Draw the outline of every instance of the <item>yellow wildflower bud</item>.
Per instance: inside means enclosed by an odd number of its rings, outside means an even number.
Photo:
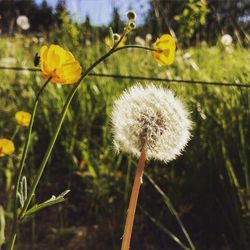
[[[130,9],[127,13],[127,16],[129,20],[135,20],[136,19],[136,15],[135,11],[131,10]]]
[[[114,33],[113,36],[114,41],[116,42],[120,39],[120,35],[118,33]]]
[[[7,139],[0,139],[0,157],[2,157],[6,155],[12,154],[13,153],[15,149],[14,145],[12,141]]]
[[[175,56],[176,44],[174,38],[170,35],[166,34],[164,35],[163,35],[159,38],[156,41],[153,45],[153,47],[155,51],[153,51],[153,55],[158,64],[163,65],[169,65],[173,63]]]
[[[47,79],[51,77],[51,82],[55,83],[64,84],[71,84],[77,82],[79,79],[81,75],[82,71],[82,69],[79,63],[74,57],[71,52],[68,51],[57,45],[50,45],[49,47],[45,46],[42,46],[40,50],[40,65],[43,77]]]
[[[136,26],[135,22],[130,22],[129,27],[132,31],[134,28],[135,30]]]
[[[31,114],[27,112],[23,111],[18,111],[15,115],[15,119],[17,124],[24,127],[28,127],[30,123],[31,118]]]

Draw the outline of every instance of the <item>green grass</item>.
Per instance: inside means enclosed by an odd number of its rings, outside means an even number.
[[[146,170],[157,184],[161,187],[171,200],[190,236],[198,249],[206,249],[209,244],[220,249],[223,245],[235,249],[246,249],[247,233],[246,227],[249,210],[249,154],[249,138],[250,129],[249,102],[250,98],[248,89],[238,89],[234,87],[221,87],[162,83],[165,87],[173,90],[179,98],[183,100],[190,111],[193,122],[193,137],[182,157],[166,166],[158,162],[150,162]],[[110,114],[113,102],[125,88],[137,83],[133,80],[93,77],[87,77],[83,82],[69,110],[58,140],[37,192],[35,200],[42,201],[48,199],[53,194],[57,195],[66,189],[72,189],[67,202],[43,211],[31,220],[24,223],[20,236],[23,242],[38,244],[46,243],[52,247],[67,244],[67,228],[84,226],[87,230],[86,243],[89,249],[119,249],[120,239],[135,167],[134,160],[126,155],[117,155],[113,150],[110,122]],[[153,59],[151,53],[138,50],[130,50],[118,52],[95,69],[96,73],[122,74],[197,80],[250,83],[250,49],[235,47],[229,52],[219,47],[202,46],[185,50],[179,50],[174,65],[167,67],[159,67]],[[164,204],[164,200],[145,178],[139,201],[140,207],[150,214],[150,219],[138,209],[132,242],[132,249],[166,249],[166,245],[176,249],[176,243],[166,237],[165,232],[169,230],[185,241],[175,220]],[[44,81],[38,73],[26,72],[0,71],[0,137],[10,137],[15,129],[14,113],[19,110],[31,111],[35,94]],[[32,144],[25,167],[25,174],[29,180],[34,175],[45,151],[66,97],[72,86],[61,86],[50,84],[43,94],[39,104],[32,137]],[[40,46],[34,43],[28,38],[6,38],[0,40],[0,66],[33,66],[33,59]],[[12,158],[0,158],[0,188],[5,191],[0,194],[0,203],[8,213],[11,209],[10,197],[12,192],[9,180],[13,177],[21,152],[27,130],[22,127],[15,139],[16,152]],[[88,47],[78,47],[71,50],[85,69],[108,49],[99,42]],[[61,44],[70,49],[71,45],[67,40]],[[6,223],[10,224],[9,216]]]

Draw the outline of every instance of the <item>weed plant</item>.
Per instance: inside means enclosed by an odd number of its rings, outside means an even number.
[[[173,89],[188,104],[194,124],[193,137],[183,156],[167,166],[159,167],[162,163],[154,162],[145,171],[163,189],[174,205],[198,249],[208,249],[211,245],[217,249],[227,246],[232,249],[246,249],[249,241],[249,197],[250,193],[249,180],[249,157],[250,119],[249,108],[250,94],[248,89],[241,89],[234,87],[223,87],[175,84],[164,84],[165,88]],[[104,78],[88,76],[75,97],[68,112],[55,148],[37,192],[37,199],[42,200],[48,199],[53,188],[53,193],[58,194],[67,187],[73,191],[65,203],[41,212],[25,223],[29,229],[22,230],[21,235],[31,235],[19,248],[25,250],[25,244],[46,244],[52,247],[62,246],[76,228],[83,226],[87,229],[86,243],[89,249],[118,249],[123,226],[120,218],[125,215],[135,163],[133,158],[123,155],[116,155],[112,146],[110,123],[111,104],[125,88],[136,83],[131,80]],[[96,68],[95,73],[104,73],[149,76],[183,79],[245,83],[250,83],[250,49],[236,46],[227,51],[219,46],[209,47],[203,44],[197,47],[178,51],[175,63],[171,68],[156,67],[150,52],[130,50],[115,55]],[[174,218],[170,214],[161,195],[156,192],[152,184],[146,178],[139,203],[143,213],[139,211],[135,227],[138,234],[133,241],[132,249],[164,249],[169,245],[176,249],[176,244],[166,236],[166,228],[184,239]],[[42,83],[39,73],[0,71],[0,133],[10,137],[15,129],[14,114],[20,109],[31,110],[35,94]],[[29,162],[24,171],[25,176],[33,176],[54,130],[63,103],[69,91],[68,86],[62,88],[52,84],[47,87],[40,102],[32,135],[32,150],[28,154]],[[34,43],[31,38],[18,37],[14,38],[2,37],[0,41],[0,65],[9,66],[32,66],[33,59],[40,46]],[[4,208],[6,220],[9,221],[11,208],[12,179],[21,153],[27,131],[21,128],[15,139],[16,145],[16,153],[13,157],[1,159],[0,170],[0,205]],[[79,44],[74,53],[85,69],[108,48],[100,41],[90,47]],[[66,48],[71,46],[70,41],[64,40],[61,45]],[[52,35],[49,44],[54,41]]]

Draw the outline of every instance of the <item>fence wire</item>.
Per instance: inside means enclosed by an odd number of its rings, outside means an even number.
[[[206,81],[196,80],[176,79],[161,78],[153,77],[148,77],[129,75],[108,74],[98,73],[90,73],[87,75],[97,77],[103,77],[121,79],[139,80],[146,81],[154,81],[171,83],[175,84],[177,83],[182,84],[197,85],[195,84],[204,85],[208,85],[224,87],[229,87],[246,88],[250,88],[250,84],[243,83],[223,82],[218,82]],[[17,67],[12,67],[0,66],[0,70],[4,70],[23,71],[40,72],[41,70],[37,68]]]

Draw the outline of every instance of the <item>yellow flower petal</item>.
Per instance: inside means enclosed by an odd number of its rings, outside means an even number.
[[[46,79],[50,78],[51,76],[51,82],[55,83],[64,84],[70,84],[74,83],[80,78],[82,71],[82,69],[78,61],[76,61],[72,53],[64,49],[57,45],[52,45],[48,48],[47,46],[43,46],[40,50],[40,65],[42,73],[42,76]]]
[[[161,65],[169,65],[173,63],[175,57],[175,53],[176,47],[174,38],[170,35],[167,34],[163,35],[159,38],[156,41],[153,45],[153,47],[155,50],[153,53],[153,55],[156,61]]]
[[[19,111],[15,114],[15,118],[16,122],[18,125],[26,127],[29,126],[31,118],[31,114],[27,112],[23,111]]]
[[[65,53],[65,63],[75,61],[75,59],[72,53],[68,51],[64,51],[68,53]]]
[[[3,138],[4,139],[0,139],[0,157],[2,157],[6,155],[12,154],[14,152],[15,148],[14,143],[10,140]]]
[[[48,49],[48,47],[46,46],[42,46],[40,50],[40,59],[41,61],[45,61],[47,57]]]
[[[80,65],[77,61],[69,63],[68,63],[57,69],[55,73],[57,77],[55,79],[56,82],[59,83],[65,84],[69,84],[77,82],[79,79],[81,75],[82,69]]]

